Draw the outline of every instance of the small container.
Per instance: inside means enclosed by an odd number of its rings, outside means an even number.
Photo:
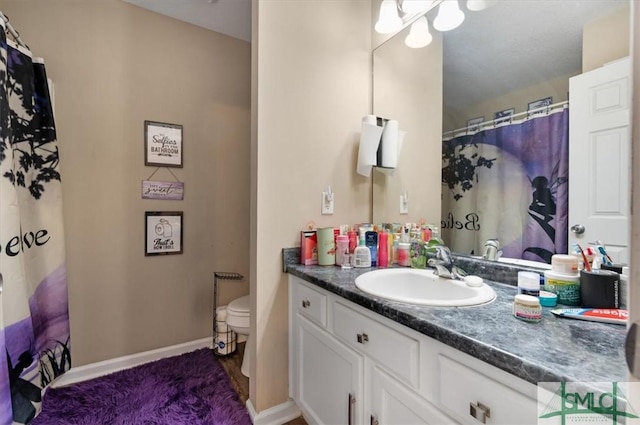
[[[518,274],[518,281],[517,285],[519,294],[523,294],[538,297],[540,292],[540,276],[538,273],[525,271],[519,271]]]
[[[364,246],[364,241],[361,240],[361,245],[355,248],[353,259],[353,266],[357,268],[364,268],[371,267],[371,253],[368,247]]]
[[[545,290],[556,294],[558,298],[557,303],[572,306],[579,306],[581,301],[580,294],[580,276],[577,274],[573,274],[560,273],[553,270],[544,271],[545,281]]]
[[[385,232],[381,232],[378,236],[379,240],[379,246],[377,266],[381,268],[385,268],[388,267],[389,261],[389,234]]]
[[[335,255],[335,249],[336,251],[335,242],[334,229],[331,227],[317,229],[317,239],[318,261],[318,265],[325,266],[336,264]]]
[[[557,304],[557,299],[558,299],[557,295],[551,292],[545,291],[540,291],[539,298],[539,299],[541,306],[548,307],[555,307]]]
[[[397,257],[397,261],[398,265],[407,267],[410,266],[410,248],[411,244],[404,242],[399,242],[398,244]]]
[[[586,307],[604,309],[616,309],[620,308],[620,276],[616,271],[599,269],[601,270],[582,270],[580,274],[580,293],[582,305]]]
[[[542,318],[542,311],[539,299],[530,295],[519,294],[514,297],[513,314],[516,318],[529,322],[539,322]]]
[[[370,250],[371,266],[376,266],[377,262],[378,240],[378,232],[371,230],[365,232],[365,246]]]
[[[556,254],[552,256],[551,261],[552,269],[554,272],[571,275],[574,275],[578,273],[579,269],[578,267],[579,261],[577,257],[573,255],[563,254]]]
[[[358,245],[358,235],[356,231],[351,230],[347,232],[348,242],[349,253],[353,254],[355,250],[355,249]]]
[[[345,263],[344,257],[349,254],[349,239],[347,235],[338,235],[336,238],[336,253],[335,257],[336,265],[340,266]]]
[[[620,309],[627,309],[628,290],[629,282],[629,267],[624,266],[620,275]]]

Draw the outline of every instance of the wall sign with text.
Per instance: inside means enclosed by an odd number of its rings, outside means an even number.
[[[184,196],[184,183],[180,182],[154,181],[142,180],[142,198],[145,199],[178,200],[183,200]]]
[[[183,230],[183,211],[155,212],[146,211],[145,214],[145,256],[175,254],[183,254],[182,238]]]
[[[182,141],[183,130],[182,125],[164,123],[149,121],[144,121],[145,131],[145,165],[182,168],[183,150],[183,139]]]

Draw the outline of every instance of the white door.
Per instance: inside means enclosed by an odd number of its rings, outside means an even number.
[[[629,263],[630,170],[631,116],[631,67],[629,57],[570,79],[569,173],[569,247],[578,242],[583,248],[598,239],[603,242],[614,262]]]

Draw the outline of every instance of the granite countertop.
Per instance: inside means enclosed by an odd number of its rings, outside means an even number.
[[[426,307],[391,301],[367,294],[356,287],[354,282],[356,277],[375,268],[343,270],[334,266],[305,266],[288,262],[285,254],[285,271],[392,320],[501,369],[531,383],[567,381],[576,382],[618,382],[627,381],[627,370],[624,353],[625,326],[554,317],[549,308],[543,307],[543,318],[541,322],[531,323],[516,319],[512,314],[513,299],[518,289],[512,285],[485,280],[497,293],[496,300],[487,305],[461,308],[449,307]]]

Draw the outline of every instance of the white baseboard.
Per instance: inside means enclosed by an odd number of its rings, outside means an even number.
[[[121,370],[129,368],[164,358],[182,354],[202,348],[212,348],[212,337],[202,339],[180,344],[116,358],[86,365],[75,368],[74,367],[58,378],[51,385],[52,388],[61,387],[95,378]]]
[[[286,402],[257,413],[254,408],[250,399],[248,399],[246,404],[252,421],[254,425],[280,425],[297,418],[301,415],[301,411],[293,400],[291,398]]]

